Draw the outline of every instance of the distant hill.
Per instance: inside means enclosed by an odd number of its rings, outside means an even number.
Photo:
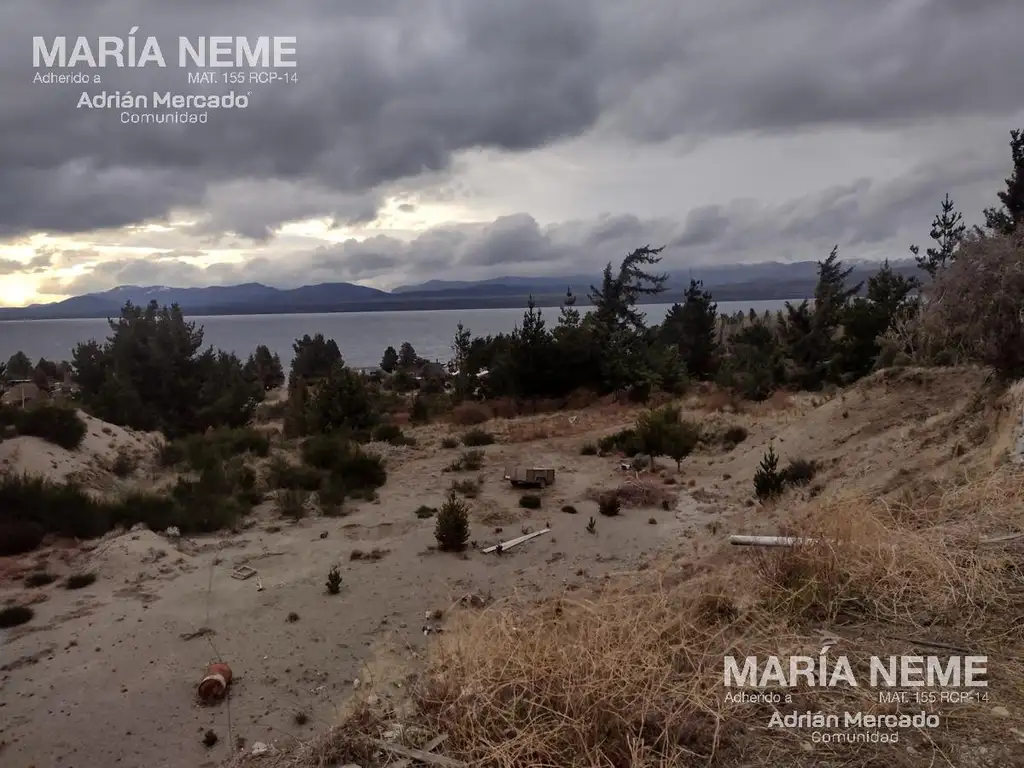
[[[428,310],[523,307],[531,294],[540,307],[560,306],[568,288],[577,296],[577,306],[587,306],[590,286],[600,282],[600,275],[566,275],[554,277],[507,276],[478,281],[429,281],[425,283],[399,287],[389,292],[344,282],[315,284],[292,289],[280,289],[257,283],[199,288],[178,288],[162,286],[121,286],[104,292],[82,295],[52,304],[39,304],[23,308],[0,308],[0,320],[66,319],[116,316],[127,300],[142,306],[153,300],[164,306],[176,302],[189,315],[226,315],[291,314],[330,312]],[[670,272],[666,292],[648,303],[667,303],[680,300],[691,278],[701,280],[717,301],[799,300],[813,295],[817,274],[817,262],[768,263],[695,266],[691,270]],[[845,262],[854,268],[851,282],[865,281],[880,268],[876,262]],[[892,262],[893,269],[907,275],[920,274],[912,260]]]

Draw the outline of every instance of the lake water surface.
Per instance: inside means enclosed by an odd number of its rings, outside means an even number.
[[[261,343],[279,354],[286,368],[291,362],[294,339],[319,333],[336,341],[347,363],[355,367],[369,367],[379,363],[385,348],[390,344],[396,348],[408,340],[422,358],[444,362],[451,358],[451,343],[460,320],[476,337],[510,331],[522,320],[524,309],[503,308],[499,309],[475,309],[311,314],[197,316],[188,318],[203,326],[205,344],[233,352],[244,358]],[[24,351],[33,361],[41,357],[56,361],[69,359],[75,344],[93,339],[102,340],[110,334],[106,319],[59,319],[0,322],[0,361],[5,361],[18,350]],[[719,302],[719,313],[729,314],[753,308],[758,313],[783,308],[785,301]],[[660,323],[671,304],[643,305],[649,323]],[[543,315],[550,328],[557,324],[558,308],[543,308]],[[583,314],[593,308],[578,307]]]

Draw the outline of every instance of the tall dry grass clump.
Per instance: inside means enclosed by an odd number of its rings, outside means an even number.
[[[607,588],[591,600],[553,600],[539,604],[507,603],[467,617],[444,636],[416,693],[416,706],[425,725],[449,733],[448,754],[473,764],[497,766],[614,766],[808,764],[851,758],[850,744],[811,744],[808,734],[792,729],[767,729],[772,706],[727,701],[722,683],[723,655],[816,655],[823,644],[832,644],[864,673],[869,655],[978,653],[989,655],[990,700],[1019,713],[1024,706],[1024,590],[1021,549],[983,543],[987,536],[1017,529],[1024,516],[1024,473],[1005,466],[996,474],[962,478],[940,490],[894,502],[861,498],[814,499],[797,515],[792,533],[821,542],[789,549],[721,551],[691,570],[645,575],[627,587]],[[926,733],[902,732],[899,745],[868,743],[856,745],[864,766],[878,759],[895,766],[920,764],[921,749],[961,765],[958,750],[968,743],[967,736],[997,739],[1001,725],[988,714],[992,705],[958,708],[954,717],[939,703],[911,707],[942,713],[942,728]],[[840,691],[817,688],[799,690],[779,711],[897,711],[897,704],[880,704],[877,692],[864,687]]]
[[[905,354],[914,362],[949,365],[976,362],[991,366],[1006,379],[1024,377],[1024,228],[1013,234],[1004,236],[969,235],[958,248],[955,261],[940,271],[935,279],[924,290],[925,300],[917,316],[900,323],[886,334],[883,358],[892,363],[898,355]]]

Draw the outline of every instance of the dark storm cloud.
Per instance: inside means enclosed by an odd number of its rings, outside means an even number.
[[[66,2],[11,2],[0,8],[0,59],[5,105],[0,124],[0,235],[35,229],[78,231],[157,218],[176,206],[201,206],[210,184],[234,180],[300,182],[358,197],[382,183],[448,167],[453,153],[463,148],[489,146],[522,151],[586,129],[598,116],[598,99],[590,68],[598,36],[596,15],[588,4],[572,0],[554,5],[538,0],[509,3],[393,2],[353,11],[350,3],[246,3],[244,7],[194,3],[190,7],[137,0],[77,4],[69,14]],[[298,39],[299,83],[254,86],[249,109],[213,115],[206,126],[127,126],[118,124],[115,113],[75,109],[80,86],[30,84],[32,34],[126,35],[132,25],[139,25],[138,38],[158,36],[169,59],[177,58],[173,43],[178,34],[295,35]],[[180,69],[102,69],[103,84],[87,90],[149,92],[159,87],[186,93],[204,89],[186,85]],[[326,214],[341,220],[364,219],[374,212],[374,198],[337,200],[324,211],[324,197],[301,204],[271,195],[264,209],[279,205],[292,216]],[[258,237],[267,230],[259,222],[245,221],[237,225]],[[268,227],[283,216],[267,212]],[[227,85],[205,89],[226,93]]]
[[[283,287],[334,281],[384,281],[382,287],[431,279],[480,279],[510,274],[535,275],[595,274],[608,262],[614,263],[640,245],[664,246],[663,267],[673,269],[699,264],[821,259],[835,243],[841,245],[843,258],[905,258],[911,242],[925,243],[931,221],[944,195],[950,192],[969,225],[978,221],[981,208],[991,202],[1006,166],[1005,149],[994,147],[919,166],[906,174],[883,182],[865,178],[771,205],[747,199],[693,209],[682,223],[667,219],[642,219],[631,214],[542,225],[527,213],[501,217],[489,223],[440,225],[407,240],[381,234],[361,240],[350,239],[327,246],[303,246],[317,241],[298,236],[276,239],[242,260],[197,266],[198,251],[180,248],[142,257],[100,261],[95,251],[36,250],[36,260],[62,266],[93,262],[91,269],[69,281],[49,280],[41,289],[42,293],[79,294],[126,284],[159,284],[185,287],[257,281]]]
[[[371,3],[273,2],[205,2],[9,0],[0,7],[0,237],[36,230],[76,232],[159,219],[184,206],[206,212],[202,227],[261,239],[286,220],[316,215],[342,222],[363,222],[377,211],[380,185],[448,169],[458,151],[482,146],[522,152],[603,125],[644,140],[843,125],[885,126],[965,114],[1004,114],[1024,105],[1024,47],[1020,43],[1024,4],[1011,2],[960,3],[953,0],[866,0],[844,3],[796,0],[681,3],[677,0],[472,2],[468,0],[391,0]],[[31,84],[31,36],[125,35],[136,24],[139,38],[156,35],[172,60],[176,35],[296,35],[300,83],[254,87],[250,108],[216,116],[205,126],[123,126],[112,115],[74,109],[81,86]],[[103,70],[103,89],[149,93],[157,86],[182,92],[223,91],[229,86],[188,86],[181,71],[147,69]],[[694,237],[712,237],[714,222],[707,220]],[[218,189],[234,189],[237,200],[218,195]]]

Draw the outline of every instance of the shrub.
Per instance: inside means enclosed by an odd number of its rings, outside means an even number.
[[[332,566],[328,573],[326,583],[326,587],[328,594],[335,595],[339,594],[342,582],[342,578],[338,566]]]
[[[84,588],[90,586],[96,582],[97,578],[96,573],[81,573],[68,576],[63,585],[66,590],[75,590]]]
[[[0,629],[12,628],[26,623],[34,617],[34,611],[28,606],[15,605],[0,609]]]
[[[442,448],[448,449],[452,449],[457,447],[459,443],[457,438],[451,436],[447,436],[442,439],[440,444]]]
[[[621,510],[621,503],[616,493],[608,493],[601,496],[598,501],[598,507],[600,515],[610,517],[619,515]]]
[[[165,444],[161,452],[161,462],[166,466],[186,464],[196,470],[201,471],[215,464],[221,464],[240,454],[248,453],[261,457],[268,457],[270,449],[270,439],[268,435],[250,427],[233,428],[223,428],[174,440]]]
[[[134,457],[126,446],[120,446],[117,451],[114,459],[111,465],[111,470],[118,478],[126,478],[134,472],[136,466],[136,462]]]
[[[524,494],[519,500],[519,506],[526,509],[540,509],[542,501],[540,496],[532,494]]]
[[[46,533],[45,529],[39,523],[28,520],[7,520],[0,522],[0,556],[19,555],[33,550],[40,546]]]
[[[16,417],[15,426],[19,434],[38,437],[69,450],[77,449],[81,444],[87,432],[87,425],[73,408],[49,404],[40,404],[19,411]]]
[[[642,447],[637,437],[636,429],[628,428],[607,436],[600,439],[597,444],[600,452],[605,453],[620,452],[628,456],[634,455],[642,451]]]
[[[756,497],[763,501],[773,498],[782,493],[785,484],[783,476],[778,470],[778,458],[773,445],[769,445],[768,451],[764,455],[756,472],[753,479]]]
[[[414,514],[419,519],[428,519],[434,516],[438,511],[436,508],[422,505],[416,509]]]
[[[490,419],[490,414],[484,406],[476,403],[464,403],[455,407],[452,412],[451,418],[453,423],[463,426],[474,426],[484,423]]]
[[[281,516],[294,520],[298,520],[305,516],[306,510],[306,504],[308,497],[308,492],[302,489],[287,489],[280,493],[277,500],[277,504],[278,510]]]
[[[414,398],[410,412],[410,421],[414,424],[425,424],[429,422],[430,416],[430,411],[424,398],[418,395]]]
[[[722,435],[722,440],[723,444],[731,447],[742,443],[748,436],[748,431],[744,426],[735,425],[727,428]]]
[[[485,454],[480,450],[471,450],[462,452],[459,457],[451,462],[445,469],[445,471],[453,472],[462,471],[477,471],[482,467]]]
[[[373,432],[373,439],[377,441],[390,443],[397,446],[415,444],[414,440],[404,435],[400,427],[396,424],[389,423],[378,426]]]
[[[577,514],[577,510],[574,506],[570,505],[566,505],[561,508],[562,513],[573,514]]]
[[[271,461],[268,467],[268,481],[271,487],[289,489],[318,490],[322,484],[323,474],[310,466],[290,464],[283,456],[276,456]]]
[[[317,492],[317,497],[321,512],[324,516],[331,517],[340,516],[347,496],[344,486],[333,477],[329,476],[322,479],[321,484]]]
[[[493,444],[496,441],[493,435],[481,429],[473,429],[463,435],[461,440],[463,445],[467,447],[479,447]]]
[[[337,457],[334,465],[330,470],[331,478],[351,494],[367,494],[386,484],[387,474],[383,457],[376,454],[367,453],[357,447]]]
[[[26,575],[24,579],[25,586],[30,587],[38,587],[45,586],[52,583],[57,580],[57,576],[45,571],[40,571]]]
[[[897,323],[886,333],[883,354],[895,362],[901,353],[909,353],[916,361],[954,363],[977,362],[992,366],[1000,376],[1010,379],[1024,375],[1024,267],[1024,232],[1019,228],[1013,235],[980,236],[970,233],[959,246],[955,261],[945,267],[925,288],[925,298],[917,317],[905,323]]]
[[[482,483],[479,479],[466,479],[464,480],[454,481],[451,486],[451,490],[470,498],[474,498],[479,495]]]
[[[591,442],[589,442],[582,445],[580,450],[580,454],[584,456],[590,456],[598,454],[598,448],[596,444]]]
[[[457,498],[454,493],[451,493],[438,512],[435,525],[435,538],[441,551],[454,552],[460,552],[465,549],[469,538],[469,526],[468,522],[469,510],[465,502]]]
[[[798,459],[793,459],[789,463],[780,473],[784,484],[795,486],[806,486],[813,480],[818,470],[818,466],[816,462],[812,460]]]

